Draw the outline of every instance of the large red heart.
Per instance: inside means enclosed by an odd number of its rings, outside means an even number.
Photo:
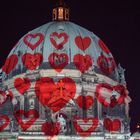
[[[96,131],[95,130],[98,126],[99,121],[98,120],[97,118],[86,118],[82,119],[76,119],[73,123],[75,129],[78,133],[80,136],[90,136],[92,132]],[[77,123],[79,122],[83,123],[81,124]]]
[[[42,132],[44,132],[46,136],[51,136],[52,137],[59,134],[60,129],[59,129],[58,125],[60,125],[60,124],[52,122],[45,122],[42,126]]]
[[[43,41],[44,39],[44,35],[40,33],[36,33],[34,34],[27,34],[24,38],[23,40],[26,45],[33,50],[39,46]],[[32,44],[32,42],[33,42],[33,43]]]
[[[99,57],[97,61],[97,63],[99,67],[102,72],[108,75],[112,74],[112,73],[115,69],[116,68],[116,64],[114,60],[114,58],[110,57],[108,58],[102,55],[102,56]]]
[[[30,79],[26,78],[16,78],[14,82],[14,86],[16,89],[20,94],[24,94],[30,87],[31,86]]]
[[[89,96],[79,96],[76,100],[77,103],[80,108],[86,110],[90,108],[93,104],[94,100],[93,102],[93,97]]]
[[[1,115],[0,117],[0,121],[4,122],[2,124],[1,126],[0,124],[0,132],[3,132],[5,128],[9,125],[10,121],[9,117],[6,115]]]
[[[69,36],[65,33],[64,32],[60,33],[54,32],[50,35],[50,40],[53,45],[56,49],[59,49],[63,47],[68,41]]]
[[[24,131],[25,131],[33,125],[39,117],[39,115],[38,111],[37,111],[33,109],[31,110],[30,110],[26,112],[23,110],[19,110],[15,112],[14,111],[14,115],[19,124],[23,130]],[[28,121],[23,121],[23,115],[27,120]]]
[[[118,104],[121,104],[125,102],[125,98],[127,97],[126,89],[123,85],[119,85],[113,86],[109,84],[105,83],[100,83],[102,84],[98,84],[96,87],[96,96],[99,102],[103,104],[104,106],[109,107],[113,107]],[[112,92],[114,91],[118,93],[115,95],[111,95],[113,94]],[[115,96],[117,97],[114,97]]]
[[[39,65],[40,67],[41,62],[42,64],[43,58],[42,54],[38,53],[33,54],[27,53],[22,56],[22,60],[23,64],[28,68],[26,69],[32,70],[36,69]]]
[[[53,79],[48,77],[43,77],[39,79],[38,79],[36,83],[35,88],[36,95],[38,98],[40,102],[43,106],[48,106],[49,108],[55,112],[56,112],[63,108],[70,100],[74,98],[76,90],[76,86],[74,80],[71,79],[66,77],[60,80],[56,83],[54,83]]]
[[[91,43],[91,39],[88,37],[86,37],[82,38],[81,36],[77,36],[75,39],[75,42],[78,47],[79,48],[83,51],[84,51],[89,47]]]
[[[105,118],[104,121],[104,128],[109,131],[119,131],[121,127],[121,121],[118,119],[111,120],[110,118]]]
[[[12,55],[7,58],[5,63],[3,67],[2,68],[3,71],[7,74],[9,74],[16,66],[18,62],[18,58],[16,54],[14,54]]]
[[[64,53],[59,54],[55,53],[54,53],[50,54],[50,55],[48,59],[49,59],[49,62],[52,68],[54,68],[57,72],[61,72],[63,69],[68,63],[68,55]]]
[[[92,59],[90,55],[86,55],[84,56],[80,54],[78,54],[74,56],[74,63],[78,70],[79,70],[83,73],[89,69],[92,65]]]
[[[110,51],[104,42],[103,42],[100,38],[98,42],[100,47],[105,53],[109,54],[110,53],[112,53]]]

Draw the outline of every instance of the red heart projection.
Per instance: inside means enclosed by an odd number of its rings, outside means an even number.
[[[18,62],[18,58],[16,54],[14,54],[12,55],[7,58],[5,63],[3,67],[2,66],[2,70],[7,74],[10,74],[11,72],[16,66]]]
[[[79,96],[76,100],[77,103],[80,108],[86,110],[90,108],[93,104],[94,100],[93,102],[93,97],[91,96]]]
[[[4,91],[0,91],[0,107],[2,105],[7,101],[7,97],[5,92]]]
[[[40,67],[41,62],[42,64],[43,58],[42,54],[38,53],[34,54],[27,53],[22,56],[22,60],[23,64],[27,67],[27,69],[31,70],[35,70],[39,65]]]
[[[80,54],[78,54],[74,56],[74,63],[77,69],[81,71],[83,73],[89,69],[92,65],[92,59],[90,55],[86,55],[84,56]]]
[[[3,132],[5,128],[9,125],[10,121],[9,117],[6,115],[0,115],[0,121],[2,121],[4,123],[0,125],[0,132]]]
[[[68,55],[64,53],[59,54],[55,53],[54,53],[50,54],[50,55],[48,59],[49,59],[49,62],[52,68],[54,68],[57,72],[61,72],[66,65],[68,65]]]
[[[52,122],[45,122],[42,126],[42,133],[43,131],[45,135],[53,137],[54,136],[59,134],[60,128],[58,127],[60,124]]]
[[[77,36],[75,39],[75,43],[78,47],[79,48],[83,51],[85,51],[88,47],[89,49],[89,47],[91,43],[91,39],[88,37],[86,37],[82,38],[81,36]]]
[[[26,45],[33,50],[37,48],[43,41],[44,39],[44,35],[40,33],[35,33],[33,34],[27,34],[24,38],[23,40]],[[30,43],[33,42],[35,43]]]
[[[76,119],[73,123],[75,129],[78,133],[80,136],[90,136],[92,132],[94,132],[98,126],[99,121],[98,120],[97,118],[87,118],[81,119],[83,118],[79,119]],[[82,121],[82,124],[86,124],[83,126],[82,125],[78,123],[78,121]],[[85,125],[89,125],[86,127],[85,129]]]
[[[30,87],[31,86],[30,79],[26,78],[16,78],[14,82],[14,86],[16,89],[20,94],[24,94]]]
[[[116,64],[114,60],[114,58],[110,57],[108,58],[102,55],[102,56],[99,57],[97,61],[97,63],[99,67],[102,72],[108,75],[112,74],[112,73],[115,69],[116,68]]]
[[[118,104],[121,104],[125,102],[125,98],[127,97],[126,89],[123,85],[119,85],[113,86],[106,83],[100,83],[102,84],[98,84],[96,87],[96,96],[99,102],[103,104],[104,106],[109,107],[113,107]],[[114,96],[113,93],[111,92],[115,91],[115,92]]]
[[[47,77],[43,77],[39,79],[38,79],[36,83],[35,88],[36,95],[38,98],[40,102],[43,106],[45,106],[49,107],[52,111],[56,112],[63,108],[70,100],[74,98],[76,90],[76,86],[74,80],[71,79],[66,77],[60,80],[56,83],[54,82],[52,78]]]
[[[61,49],[68,41],[69,36],[65,33],[64,32],[60,33],[54,32],[50,35],[50,40],[53,45],[56,49]]]
[[[14,113],[14,115],[19,124],[23,130],[24,131],[25,131],[33,125],[39,117],[39,115],[38,111],[37,111],[33,109],[31,110],[30,110],[26,112],[23,110],[19,110]],[[27,121],[23,121],[23,117],[24,117],[28,120]]]
[[[1,91],[0,89],[0,106],[6,103],[8,99],[9,96],[11,101],[13,97],[13,94],[10,90],[8,96],[5,91]]]
[[[100,47],[105,53],[109,54],[110,53],[112,53],[110,51],[104,42],[103,42],[100,38],[98,42]]]
[[[105,118],[104,121],[104,128],[109,131],[119,131],[121,127],[121,121],[118,119],[111,120],[110,118]]]

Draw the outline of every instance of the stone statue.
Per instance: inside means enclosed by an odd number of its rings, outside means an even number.
[[[115,90],[112,91],[112,97],[113,95],[116,99],[120,94]]]
[[[13,132],[14,126],[14,121],[12,117],[11,119],[10,124],[10,128],[11,134]]]
[[[121,84],[126,85],[125,74],[125,69],[122,68],[120,64],[118,66],[119,79]]]
[[[57,121],[58,122],[59,122],[61,126],[61,128],[60,133],[64,134],[67,130],[66,129],[66,121],[62,115],[59,116],[58,114]]]

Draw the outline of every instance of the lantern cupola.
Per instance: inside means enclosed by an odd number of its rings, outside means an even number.
[[[65,0],[59,0],[56,5],[53,9],[52,17],[53,21],[69,21],[69,9],[66,5],[64,1]]]

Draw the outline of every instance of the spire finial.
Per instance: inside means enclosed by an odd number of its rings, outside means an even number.
[[[59,0],[58,2],[57,0],[57,5],[56,6],[53,10],[53,12],[52,17],[54,21],[68,21],[69,19],[69,9],[66,5],[64,1],[65,0]]]

